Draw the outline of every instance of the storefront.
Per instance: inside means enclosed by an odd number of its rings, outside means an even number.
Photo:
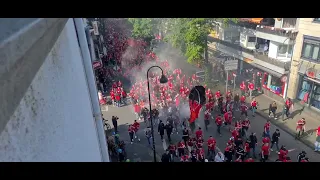
[[[300,75],[297,95],[297,99],[306,103],[312,107],[317,108],[315,109],[320,109],[320,70],[316,69],[313,67],[309,68],[303,67],[299,69],[299,75]]]
[[[285,96],[285,92],[287,83],[287,76],[276,72],[274,72],[266,68],[254,63],[253,61],[248,59],[244,59],[241,70],[242,77],[245,77],[244,81],[250,81],[254,83],[256,88],[259,92],[262,92],[266,90],[281,97]]]

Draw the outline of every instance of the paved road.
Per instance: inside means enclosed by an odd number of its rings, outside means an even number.
[[[137,134],[140,136],[141,142],[135,141],[133,145],[129,144],[129,138],[127,130],[128,124],[132,123],[135,118],[133,111],[132,106],[127,106],[118,108],[110,106],[107,111],[103,111],[104,117],[110,120],[112,115],[117,115],[119,118],[119,129],[120,138],[126,141],[127,143],[128,158],[132,160],[139,161],[152,161],[153,157],[152,150],[148,145],[147,140],[144,136],[143,130],[146,126],[142,121],[140,130]],[[280,141],[280,145],[286,145],[287,148],[293,150],[288,154],[295,162],[298,153],[305,149],[311,161],[316,162],[320,161],[320,155],[314,152],[308,147],[299,141],[296,141],[292,136],[285,132],[280,130],[281,136]],[[228,130],[228,128],[222,128],[222,137],[218,136],[216,131],[216,127],[212,120],[209,126],[208,131],[204,131],[205,141],[211,134],[217,141],[217,147],[223,151],[226,145],[226,143],[231,136],[231,134]],[[251,127],[248,132],[256,132],[258,138],[259,144],[259,148],[261,145],[261,138],[263,130],[263,127],[266,121],[263,117],[257,115],[253,118],[249,112],[249,118],[251,121]],[[162,143],[158,134],[155,135],[156,147],[157,155],[161,155],[167,147],[168,143],[167,140]],[[202,112],[199,118],[196,123],[204,130],[203,114]],[[178,142],[182,138],[180,130],[180,134],[173,134],[172,137],[173,142]],[[271,152],[270,161],[275,161],[277,158],[277,154],[275,152]],[[273,125],[271,127],[271,132],[273,133],[277,127]],[[240,112],[235,112],[235,116],[238,117],[240,116]]]

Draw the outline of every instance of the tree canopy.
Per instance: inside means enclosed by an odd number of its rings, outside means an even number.
[[[165,40],[171,43],[175,48],[179,48],[184,55],[186,56],[189,63],[195,63],[200,61],[203,59],[203,55],[207,47],[207,42],[206,38],[215,25],[217,21],[222,22],[222,24],[227,25],[229,21],[237,22],[237,18],[223,18],[219,19],[211,18],[171,18],[173,19],[168,19],[167,24],[167,28],[168,32],[165,38]]]
[[[137,38],[147,39],[153,37],[154,23],[153,19],[151,18],[129,18],[128,20],[132,25],[133,26],[132,33],[132,37]]]

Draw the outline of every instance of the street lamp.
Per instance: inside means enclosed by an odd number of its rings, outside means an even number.
[[[160,79],[160,83],[162,83],[163,84],[168,82],[168,80],[166,76],[164,75],[163,70],[160,66],[151,66],[147,71],[147,78],[148,88],[149,104],[149,112],[151,113],[152,109],[151,104],[150,86],[149,81],[149,75],[148,75],[150,70],[155,67],[159,68],[160,70],[161,68],[162,74]],[[157,162],[156,157],[155,142],[154,137],[155,139],[154,135],[153,120],[153,119],[151,114],[150,114],[150,118],[151,130],[152,136],[153,148],[154,162]]]

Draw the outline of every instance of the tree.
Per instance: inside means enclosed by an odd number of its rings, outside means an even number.
[[[235,22],[239,20],[236,18],[219,18],[221,19],[213,18],[173,18],[167,20],[167,24],[168,34],[165,39],[167,41],[171,43],[174,47],[179,48],[186,57],[189,63],[197,63],[205,58],[205,62],[209,61],[208,60],[207,53],[207,37],[210,32],[214,27],[219,24],[215,22],[222,22],[222,24],[226,26],[230,21]]]
[[[152,18],[128,18],[128,21],[133,25],[132,36],[132,37],[137,38],[141,38],[150,41],[153,37],[153,35],[155,24]]]

